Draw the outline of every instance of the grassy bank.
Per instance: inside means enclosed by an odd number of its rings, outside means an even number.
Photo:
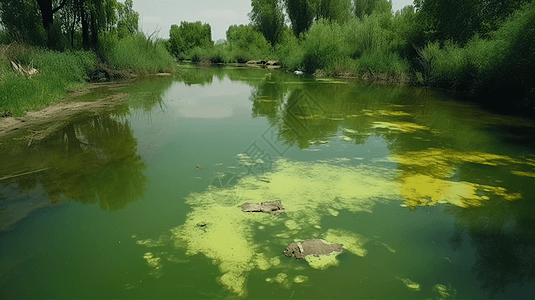
[[[5,111],[14,116],[20,116],[32,109],[37,109],[53,103],[65,97],[68,89],[78,88],[83,86],[89,72],[94,69],[97,63],[96,55],[92,52],[78,51],[58,52],[34,49],[25,49],[17,53],[12,52],[0,60],[0,111],[3,115]],[[13,71],[10,61],[15,61],[26,68],[30,67],[39,70],[38,74],[28,76]]]
[[[1,46],[0,51],[0,115],[6,115],[20,116],[33,109],[38,109],[56,102],[66,97],[68,90],[79,88],[85,85],[99,62],[105,62],[117,69],[131,69],[140,74],[173,71],[175,63],[171,56],[165,49],[161,42],[151,41],[139,33],[122,39],[116,39],[112,36],[104,37],[100,54],[100,58],[92,51],[70,51],[60,52],[30,47],[15,43]],[[40,73],[29,76],[14,71],[10,61],[15,62],[27,69],[36,68]]]

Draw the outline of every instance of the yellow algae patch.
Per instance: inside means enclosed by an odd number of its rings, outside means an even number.
[[[526,162],[506,156],[482,152],[462,152],[451,149],[441,149],[431,148],[423,151],[411,151],[391,156],[391,160],[399,163],[405,165],[428,167],[439,165],[451,165],[452,163],[467,162],[475,163],[493,166],[507,165],[507,163],[514,164],[529,164]]]
[[[267,260],[263,254],[258,254],[257,257],[256,262],[258,269],[263,270],[268,270],[271,266],[271,265],[268,260]]]
[[[440,284],[436,284],[433,288],[433,290],[439,293],[441,297],[441,299],[443,299],[451,297],[455,297],[456,293],[456,290],[450,287],[451,288],[448,288],[444,285]]]
[[[408,207],[427,206],[442,203],[450,203],[461,207],[478,206],[489,197],[478,191],[491,193],[502,196],[507,200],[521,199],[520,193],[510,193],[504,188],[478,184],[464,181],[456,182],[450,180],[456,164],[465,162],[496,166],[506,165],[514,163],[524,163],[521,161],[507,156],[478,152],[461,152],[449,149],[427,149],[429,150],[407,152],[391,156],[390,160],[398,163],[403,167],[407,167],[411,170],[404,170],[398,180],[401,185],[400,193],[404,198]]]
[[[440,202],[448,202],[460,207],[479,206],[484,199],[477,195],[477,185],[466,182],[454,182],[435,178],[430,176],[419,174],[412,174],[401,177],[401,188],[400,193],[404,198],[408,206],[414,207],[419,206],[434,205]]]
[[[344,163],[342,162],[327,161],[319,163],[295,162],[284,159],[279,159],[276,164],[274,173],[267,174],[271,181],[271,185],[259,184],[253,177],[244,178],[237,185],[245,189],[244,196],[244,202],[261,202],[267,199],[275,199],[280,200],[287,214],[293,222],[286,222],[286,226],[300,226],[307,226],[311,228],[315,225],[319,225],[325,211],[325,206],[338,210],[346,209],[353,212],[368,211],[377,199],[393,198],[398,196],[397,190],[399,186],[394,180],[398,171],[365,166],[339,166],[332,163]]]
[[[304,282],[308,281],[308,277],[303,275],[299,275],[295,277],[294,276],[293,282],[298,284],[302,283],[306,283]]]
[[[327,209],[330,215],[331,214],[332,216],[336,216],[335,217],[339,215],[339,212],[336,210],[329,208],[327,208]]]
[[[415,132],[421,130],[425,130],[429,131],[430,129],[428,127],[409,122],[381,122],[377,121],[379,122],[373,122],[372,125],[373,128],[384,129],[392,130],[397,131],[404,133],[410,133]]]
[[[478,194],[478,190],[487,192],[502,196],[505,199],[510,201],[522,198],[521,194],[508,192],[505,188],[478,184],[463,181],[459,182],[455,182],[441,179],[425,175],[413,173],[405,173],[400,178],[401,187],[400,192],[409,207],[426,206],[431,206],[440,203],[449,203],[461,207],[480,206],[482,202],[489,199],[490,197]]]
[[[410,114],[406,112],[401,111],[383,110],[373,110],[375,111],[367,110],[363,110],[363,114],[367,116],[410,116]]]
[[[159,247],[165,245],[165,241],[162,235],[158,240],[148,239],[142,240],[138,240],[137,239],[136,244],[141,245],[148,247]]]
[[[281,262],[279,258],[280,257],[274,257],[270,259],[270,262],[273,267],[277,267],[280,266]]]
[[[337,258],[338,252],[334,252],[329,255],[320,255],[317,257],[313,255],[309,255],[305,256],[305,259],[310,266],[311,267],[315,269],[324,270],[331,266],[337,266],[339,265],[339,261]]]
[[[299,226],[296,221],[293,220],[289,220],[285,222],[285,226],[289,229],[292,230],[299,229]]]
[[[161,258],[157,257],[154,256],[153,253],[150,252],[146,252],[143,257],[146,261],[149,266],[154,268],[158,268],[160,265]]]
[[[273,267],[279,267],[280,265],[280,260],[278,257],[268,258],[262,253],[258,254],[256,254],[255,262],[258,269],[263,270],[267,270]]]
[[[288,276],[287,274],[283,273],[279,273],[274,279],[276,282],[280,284],[284,287],[289,288],[290,284],[287,278]]]
[[[364,257],[367,253],[367,250],[363,248],[363,247],[368,240],[360,235],[349,231],[338,229],[329,229],[326,234],[324,240],[330,243],[342,244],[344,249],[358,256]]]
[[[162,274],[161,269],[162,267],[161,262],[161,258],[159,257],[154,256],[154,254],[150,252],[148,252],[144,254],[143,258],[152,269],[153,267],[153,269],[149,274],[158,278]]]
[[[196,209],[188,215],[185,224],[172,230],[176,247],[186,248],[186,255],[194,255],[200,253],[213,260],[223,274],[218,281],[229,290],[239,295],[246,294],[245,283],[246,273],[256,267],[267,269],[271,266],[263,255],[257,255],[255,251],[257,247],[252,240],[251,227],[247,221],[256,220],[262,220],[263,214],[245,214],[237,207],[226,207],[213,204],[206,204],[200,209]],[[207,200],[196,193],[188,202],[193,201],[197,204]],[[203,228],[199,227],[199,223],[206,224]]]
[[[397,278],[402,281],[405,286],[406,286],[410,289],[414,291],[420,291],[421,289],[420,284],[417,283],[407,278]]]
[[[450,296],[450,295],[447,290],[446,286],[440,284],[436,284],[434,287],[434,290],[438,292],[441,296],[442,298],[446,298]]]
[[[274,236],[278,236],[276,243],[286,245],[295,239],[319,237],[320,233],[315,227],[320,225],[328,206],[334,211],[344,209],[352,212],[369,211],[377,199],[390,199],[398,197],[399,185],[395,181],[397,171],[384,168],[361,166],[345,166],[343,160],[319,162],[296,162],[280,158],[275,164],[274,171],[263,175],[270,180],[270,185],[260,181],[254,176],[244,177],[238,181],[233,189],[240,190],[240,200],[234,205],[227,205],[233,195],[228,193],[229,188],[208,189],[202,193],[191,193],[185,201],[193,209],[187,216],[184,224],[171,230],[175,246],[186,250],[186,255],[202,254],[218,266],[222,275],[218,280],[227,290],[240,296],[247,295],[246,280],[248,273],[254,269],[266,270],[277,267],[285,267],[279,257],[265,248],[263,244],[254,241],[254,236],[260,226],[277,226],[278,230]],[[280,216],[258,213],[243,213],[240,208],[242,203],[259,203],[273,199],[280,200],[286,211],[285,215]],[[339,264],[335,256],[325,258],[308,258],[310,265],[320,269]],[[332,236],[336,235],[337,231],[332,231]]]
[[[511,173],[519,176],[530,177],[535,177],[535,173],[533,172],[514,171],[511,171]]]

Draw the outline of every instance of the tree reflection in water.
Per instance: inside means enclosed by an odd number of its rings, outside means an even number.
[[[0,197],[6,198],[0,221],[2,229],[7,230],[34,210],[67,200],[80,202],[84,204],[99,204],[101,209],[113,211],[124,208],[129,203],[144,196],[147,179],[143,173],[147,166],[137,153],[137,143],[126,117],[134,111],[141,111],[149,114],[156,105],[165,110],[162,100],[162,94],[173,84],[173,77],[153,77],[137,81],[133,84],[110,89],[109,94],[123,92],[128,94],[127,102],[111,110],[103,111],[100,115],[88,117],[81,114],[61,129],[29,147],[23,139],[5,138],[0,144],[2,154],[0,158]],[[33,191],[42,189],[46,196],[46,201],[37,201],[30,196]],[[21,210],[16,208],[15,204],[23,201],[29,209]]]
[[[458,249],[465,242],[462,237],[465,231],[470,237],[470,244],[476,251],[475,256],[476,260],[473,270],[478,273],[478,278],[481,282],[481,287],[490,291],[491,295],[495,297],[504,292],[506,288],[516,284],[520,286],[533,283],[535,276],[535,219],[532,213],[535,208],[534,202],[527,199],[534,199],[532,195],[524,200],[511,202],[495,201],[490,201],[481,207],[467,210],[452,207],[448,210],[458,218],[456,231],[450,240],[450,244],[453,249]]]

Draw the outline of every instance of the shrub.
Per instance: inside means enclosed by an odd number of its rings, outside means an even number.
[[[287,28],[287,29],[283,31],[281,35],[278,43],[275,48],[275,52],[277,56],[281,61],[285,68],[287,68],[293,71],[299,69],[303,68],[304,51],[301,46],[298,39],[295,36],[291,30]]]

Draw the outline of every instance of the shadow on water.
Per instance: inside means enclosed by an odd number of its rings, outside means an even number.
[[[535,209],[535,205],[533,201],[535,195],[532,191],[524,200],[509,202],[492,201],[481,207],[469,210],[450,207],[446,210],[457,218],[455,232],[449,241],[452,249],[457,250],[466,242],[475,250],[475,263],[472,269],[476,273],[483,289],[488,290],[491,296],[500,298],[504,292],[514,298],[521,298],[525,296],[522,292],[518,291],[518,287],[533,285],[535,278],[535,219],[532,213]],[[464,240],[463,232],[468,234],[470,240]]]

